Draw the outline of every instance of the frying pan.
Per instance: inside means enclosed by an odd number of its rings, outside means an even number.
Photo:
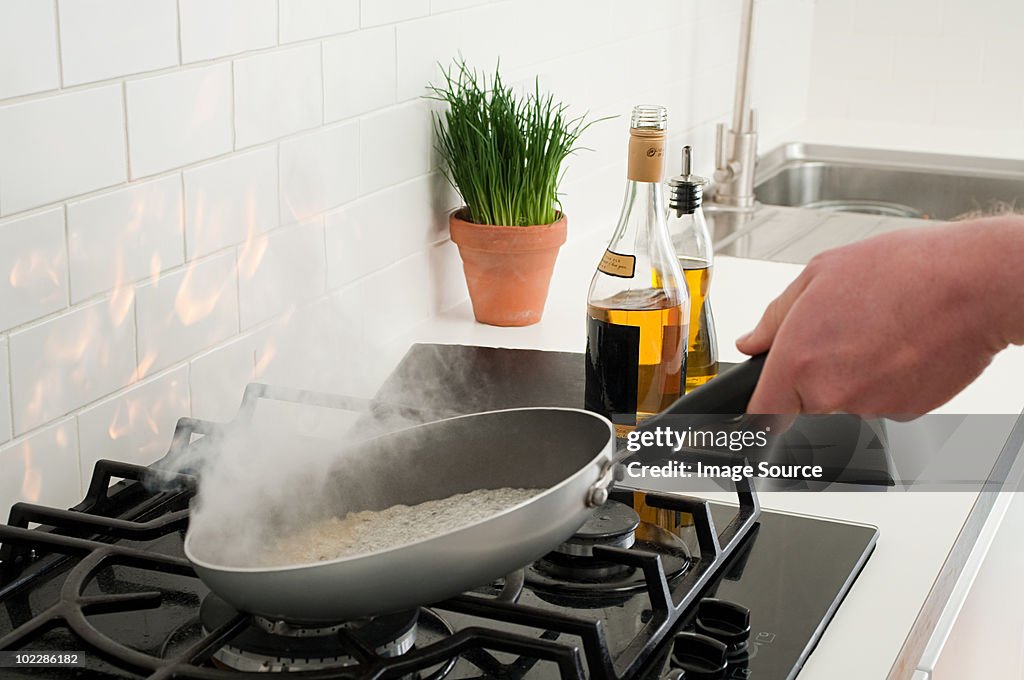
[[[563,408],[518,408],[454,417],[387,434],[359,444],[358,456],[346,456],[346,465],[328,474],[324,497],[307,500],[319,504],[324,517],[362,510],[380,510],[399,503],[409,505],[475,490],[507,487],[544,489],[528,500],[468,526],[386,550],[316,563],[278,567],[229,565],[219,558],[229,537],[220,529],[190,528],[183,547],[200,578],[211,590],[240,611],[301,624],[332,623],[396,611],[442,600],[499,578],[534,561],[570,538],[607,498],[618,466],[626,454],[616,451],[614,429],[608,419],[588,411]],[[743,413],[760,373],[763,357],[755,357],[676,401],[665,414],[710,413]],[[655,427],[662,416],[654,416],[642,426]]]

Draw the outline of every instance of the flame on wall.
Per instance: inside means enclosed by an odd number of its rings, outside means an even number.
[[[21,452],[23,465],[23,474],[21,488],[21,496],[26,500],[30,502],[35,503],[39,501],[42,483],[42,477],[41,473],[34,465],[32,447],[26,443],[22,448]]]

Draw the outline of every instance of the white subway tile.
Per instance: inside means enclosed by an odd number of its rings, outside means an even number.
[[[122,182],[126,179],[124,125],[120,84],[91,89],[0,107],[0,213],[9,214]]]
[[[6,330],[64,308],[67,304],[67,260],[64,239],[64,214],[60,207],[40,214],[0,222],[0,331]]]
[[[319,125],[322,121],[322,98],[321,51],[319,43],[256,55],[234,61],[236,149],[246,147]]]
[[[362,279],[353,286],[360,305],[360,312],[363,319],[363,336],[368,342],[385,345],[410,331],[431,317],[437,310],[438,302],[434,295],[433,275],[428,254],[421,252]]]
[[[15,434],[20,434],[117,390],[129,383],[136,372],[134,327],[130,300],[125,306],[116,300],[101,300],[77,308],[63,315],[10,335],[11,374]]]
[[[430,0],[361,0],[361,26],[366,27],[393,23],[427,15],[430,11]]]
[[[253,380],[255,363],[260,339],[260,334],[249,333],[204,353],[191,360],[189,375],[192,413],[193,417],[221,422],[231,420],[237,412],[242,399],[245,386]]]
[[[180,32],[182,59],[184,63],[194,62],[271,46],[277,42],[277,0],[179,0],[180,10]]]
[[[277,148],[268,147],[184,171],[186,240],[188,260],[241,242],[276,226],[278,217]]]
[[[359,28],[359,0],[280,0],[280,42],[284,43],[347,32]]]
[[[100,80],[177,65],[178,61],[177,26],[177,6],[175,0],[150,0],[146,2],[135,0],[59,0],[61,58],[64,86]]]
[[[434,156],[433,123],[429,109],[425,102],[416,101],[370,115],[362,119],[360,125],[360,165],[361,193],[368,193],[425,173],[435,166]]]
[[[322,220],[316,220],[276,231],[262,238],[251,248],[243,248],[239,256],[239,308],[241,327],[244,330],[284,312],[323,293],[325,286],[324,238]]]
[[[329,40],[323,43],[324,91],[325,120],[331,121],[346,118],[386,106],[395,102],[396,94],[396,71],[395,30],[393,26],[361,31]]]
[[[190,414],[188,374],[188,367],[184,365],[165,374],[144,381],[116,395],[87,408],[77,415],[82,479],[88,479],[96,462],[101,459],[110,459],[143,465],[148,465],[168,452],[177,420]]]
[[[181,176],[175,174],[77,202],[68,204],[68,243],[71,289],[71,300],[73,304],[99,293],[151,276],[182,263],[184,256],[184,245]]]
[[[53,3],[36,0],[0,0],[0,65],[0,99],[57,88],[59,84],[55,11]]]
[[[74,418],[68,418],[5,446],[0,446],[0,468],[5,472],[0,477],[0,514],[5,522],[11,505],[17,502],[27,502],[66,508],[76,505],[82,500],[82,488],[80,479],[77,434]]]
[[[11,426],[11,411],[9,368],[8,342],[6,338],[0,338],[0,444],[7,441],[12,437]]]
[[[358,189],[359,145],[359,126],[357,121],[329,128],[324,128],[309,134],[282,141],[280,146],[281,222],[285,224],[303,220],[339,205],[355,197]]]
[[[436,14],[490,3],[496,0],[430,0],[430,10],[431,14]]]
[[[232,113],[231,66],[226,63],[203,68],[191,69],[129,82],[127,88],[128,132],[132,177],[141,177],[228,152],[232,149],[233,126]]]
[[[328,288],[335,289],[388,266],[448,236],[448,213],[458,205],[459,200],[443,177],[437,172],[401,184],[355,202],[327,215],[325,219],[328,268]]]
[[[138,345],[140,373],[159,370],[226,339],[238,332],[238,312],[236,262],[234,251],[189,264],[185,269],[162,277],[156,282],[140,285],[136,292]]]
[[[400,102],[427,94],[427,83],[439,85],[442,80],[438,64],[447,67],[460,54],[470,64],[489,73],[494,67],[498,57],[513,49],[517,52],[533,52],[524,44],[530,40],[530,35],[514,30],[507,31],[491,30],[494,26],[518,26],[524,22],[509,3],[480,6],[459,12],[447,13],[397,25],[397,97]],[[503,60],[504,67],[515,66]]]

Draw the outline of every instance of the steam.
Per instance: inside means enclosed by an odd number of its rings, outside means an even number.
[[[156,485],[169,484],[180,473],[195,474],[199,481],[190,521],[193,554],[204,561],[227,566],[258,566],[275,542],[329,517],[393,504],[382,500],[388,494],[387,479],[368,479],[356,489],[346,486],[345,497],[339,498],[338,481],[367,476],[368,456],[381,457],[382,451],[367,451],[367,442],[379,436],[451,415],[443,397],[452,389],[472,390],[472,377],[460,367],[451,366],[440,374],[437,369],[442,358],[425,347],[417,362],[404,361],[402,380],[389,380],[381,400],[346,396],[344,387],[354,384],[348,365],[332,372],[337,366],[317,356],[323,337],[331,337],[324,320],[296,315],[284,334],[277,336],[275,365],[292,364],[289,372],[278,370],[277,377],[289,376],[289,382],[272,383],[265,397],[249,400],[250,410],[243,409],[235,420],[177,449],[153,466]],[[357,356],[382,356],[368,351]],[[382,369],[370,366],[370,375]]]

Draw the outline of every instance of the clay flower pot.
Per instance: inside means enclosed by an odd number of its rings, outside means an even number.
[[[567,218],[563,215],[553,224],[521,227],[474,224],[463,219],[465,208],[451,213],[449,220],[452,241],[458,245],[476,321],[497,326],[528,326],[540,321],[546,300],[552,273],[559,249],[566,239]]]

